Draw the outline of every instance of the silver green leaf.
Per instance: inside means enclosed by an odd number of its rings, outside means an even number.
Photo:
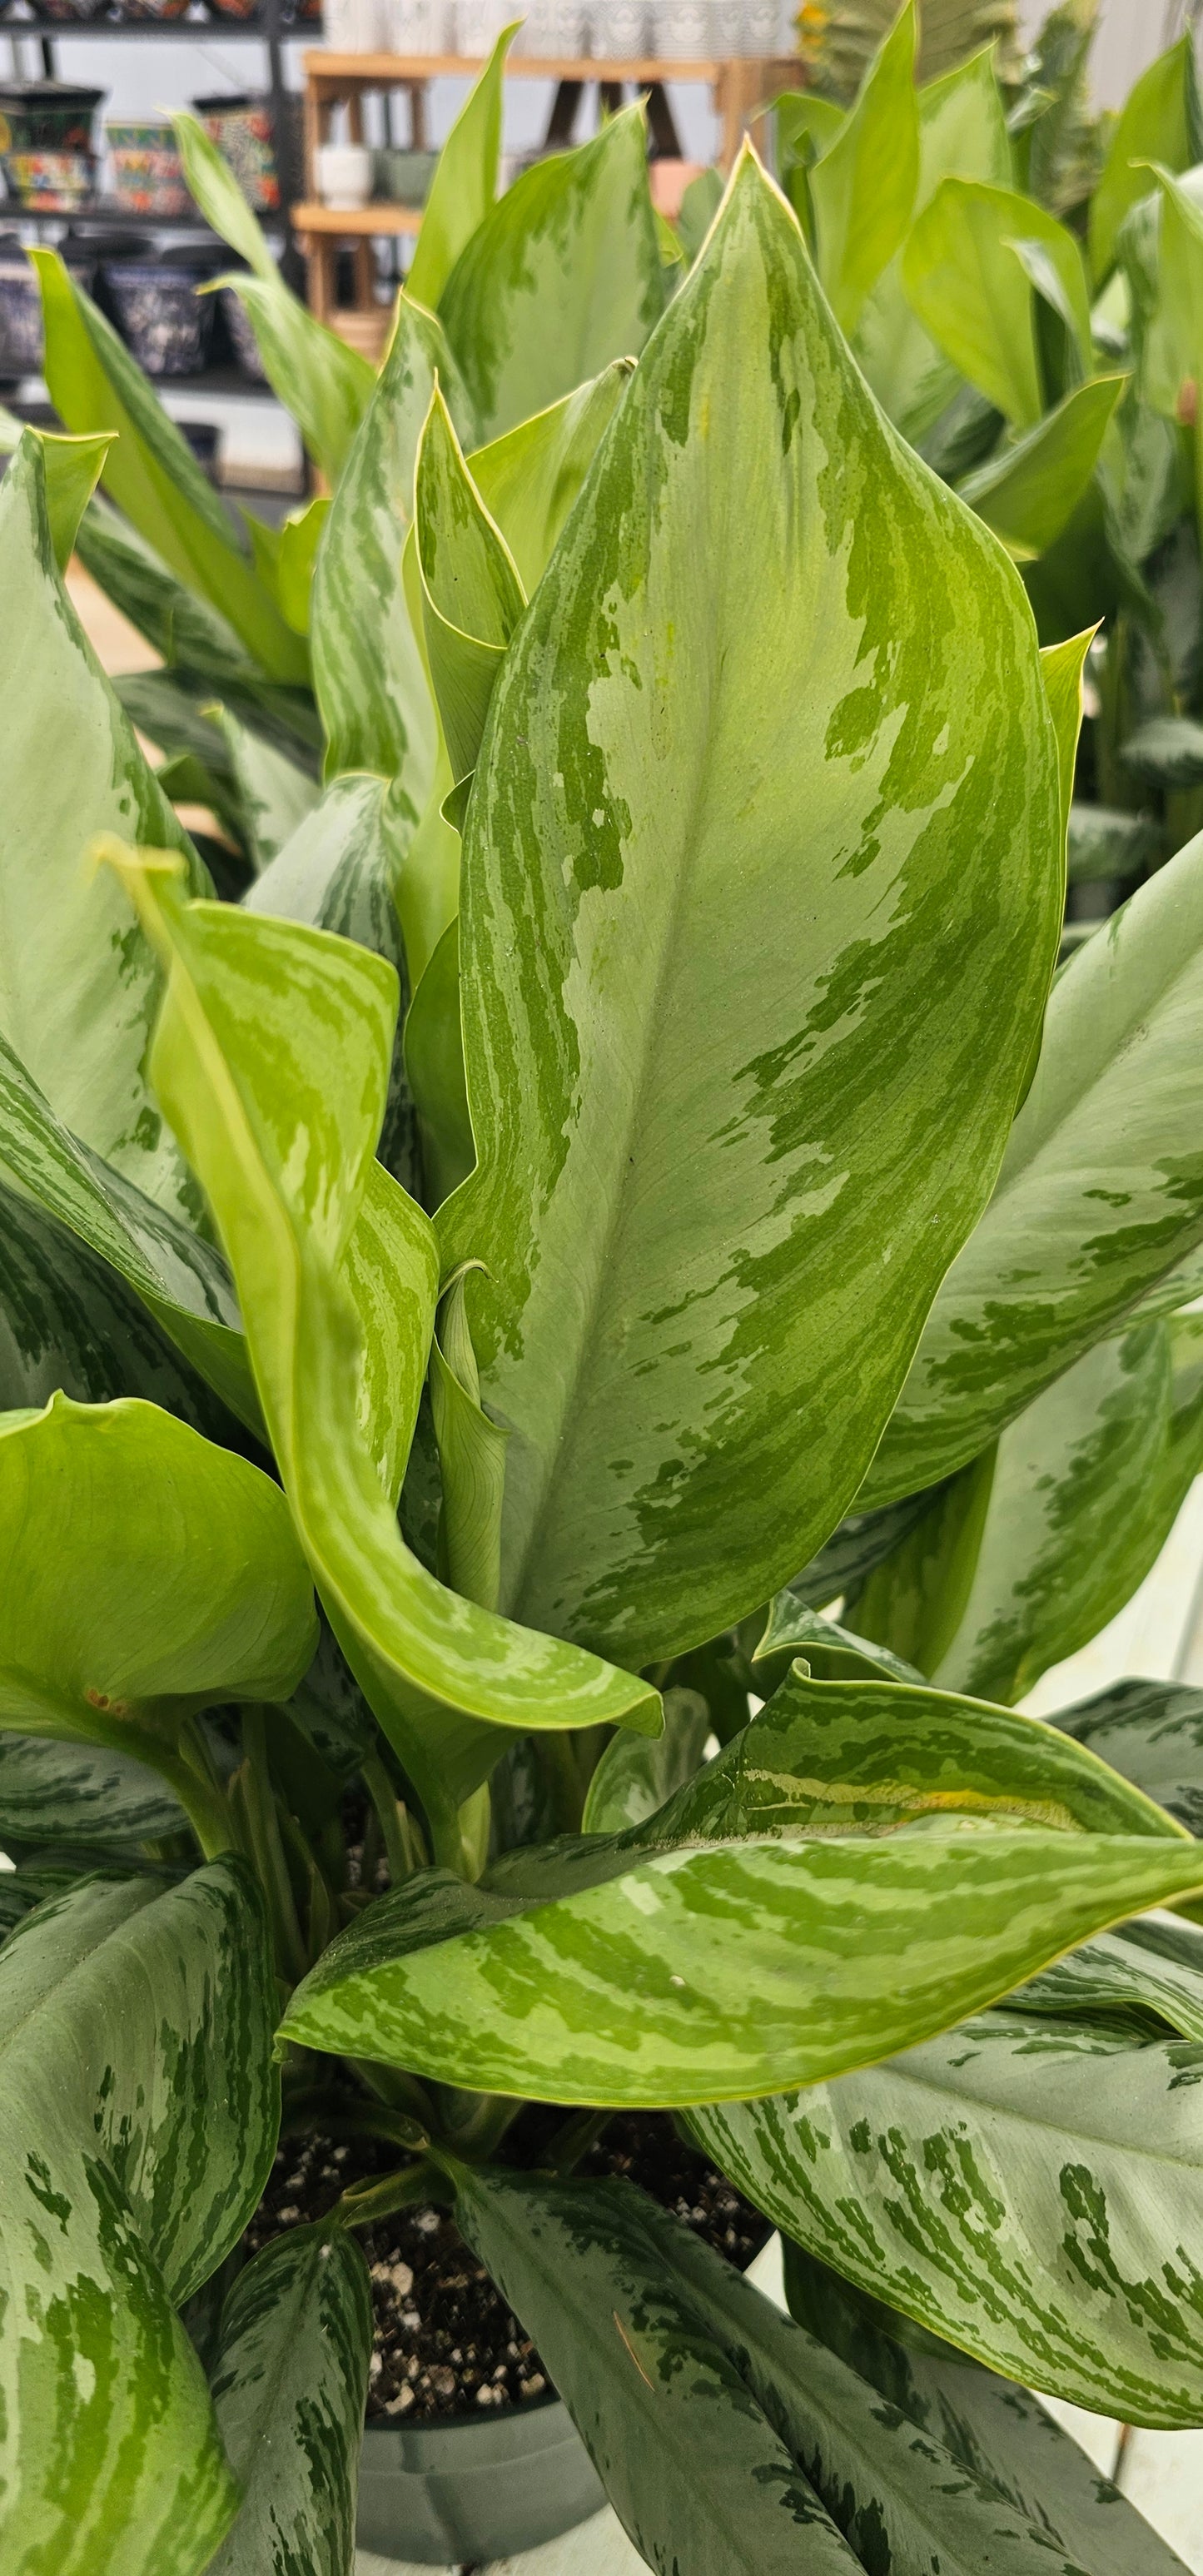
[[[467,243],[439,296],[439,314],[485,438],[492,439],[558,401],[620,357],[638,356],[663,307],[661,260],[647,180],[645,121],[641,105],[611,117],[594,139],[572,152],[543,159],[521,175],[488,213]]]
[[[0,1730],[0,1842],[97,1847],[104,1851],[135,1848],[141,1842],[174,1835],[186,1829],[187,1815],[162,1779],[144,1765],[118,1750],[18,1734]]]
[[[64,2576],[200,2576],[232,2520],[238,2498],[198,2359],[175,2311],[235,2245],[267,2180],[276,2141],[279,2099],[270,2046],[275,1996],[260,1896],[243,1864],[226,1857],[171,1887],[154,1880],[88,1881],[29,1913],[0,1951],[0,2055],[6,2111],[0,2147],[0,2260],[6,2314],[0,2552],[13,2569],[53,2568]]]
[[[210,2564],[208,2576],[314,2576],[351,2576],[354,2560],[355,2501],[372,2335],[372,2313],[366,2262],[352,2237],[305,2225],[276,2238],[244,2269],[225,2300],[211,2385],[219,2432],[244,2496],[230,2533]]]
[[[707,245],[645,353],[500,673],[467,816],[460,935],[462,1010],[477,1171],[438,1215],[445,1268],[482,1260],[466,1291],[487,1406],[510,1429],[502,1607],[637,1665],[712,1637],[784,1583],[848,1508],[946,1262],[978,1214],[1036,1038],[1062,899],[1056,750],[1026,604],[994,541],[896,442],[833,329],[790,210],[748,156]]]
[[[1203,1692],[1180,1683],[1124,1678],[1083,1702],[1056,1711],[1050,1722],[1069,1733],[1160,1804],[1193,1835],[1203,1834]]]
[[[976,1455],[1044,1386],[1122,1322],[1128,1311],[1197,1245],[1203,1232],[1203,1157],[1196,1083],[1203,1071],[1195,1035],[1203,992],[1203,836],[1181,849],[1071,961],[1052,988],[1035,1079],[1016,1119],[990,1205],[938,1291],[897,1408],[861,1493],[864,1506],[915,1491]]]

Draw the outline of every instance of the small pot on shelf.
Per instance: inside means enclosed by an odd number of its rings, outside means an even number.
[[[249,203],[259,213],[279,211],[281,196],[271,104],[267,97],[248,92],[195,98],[191,103],[209,138],[229,163]],[[251,14],[235,6],[224,7],[217,13],[235,17]]]
[[[106,120],[105,132],[112,173],[112,200],[127,211],[148,216],[174,216],[186,214],[192,206],[178,150],[168,118],[160,115],[136,119]]]
[[[212,299],[197,291],[213,275],[213,259],[203,251],[195,253],[166,253],[147,260],[105,262],[102,273],[106,305],[120,333],[146,374],[155,379],[195,376],[206,362],[213,325]]]

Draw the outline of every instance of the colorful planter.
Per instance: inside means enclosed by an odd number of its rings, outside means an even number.
[[[228,161],[249,203],[259,212],[277,212],[281,202],[270,100],[250,93],[196,99],[191,103],[210,139]],[[233,8],[225,14],[242,15],[242,11]]]
[[[191,201],[171,127],[165,117],[150,117],[137,120],[106,120],[105,131],[111,166],[113,201],[127,211],[150,216],[171,216],[187,214]]]
[[[0,83],[0,155],[25,154],[46,150],[59,153],[90,154],[93,146],[93,124],[95,111],[107,94],[103,91],[55,81],[30,82],[12,81]]]
[[[41,212],[75,212],[96,194],[96,158],[91,153],[36,149],[0,154],[8,193],[22,207]]]

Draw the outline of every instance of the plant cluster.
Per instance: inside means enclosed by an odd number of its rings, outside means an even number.
[[[1022,187],[988,55],[917,91],[908,5],[847,114],[809,96],[778,111],[786,196],[747,151],[716,209],[703,186],[672,234],[653,217],[638,110],[496,195],[503,39],[448,141],[378,376],[290,297],[224,165],[187,117],[178,126],[196,197],[244,262],[236,285],[328,489],[275,532],[213,492],[126,351],[52,253],[38,253],[58,436],[21,435],[1,486],[4,980],[0,981],[0,1736],[3,2343],[0,2565],[20,2576],[347,2576],[372,2327],[358,2226],[409,2204],[452,2209],[563,2394],[636,2547],[664,2573],[1170,2576],[1176,2563],[1025,2390],[1163,2427],[1201,2423],[1203,1694],[1134,1680],[1041,1724],[1015,1704],[1131,1595],[1203,1461],[1202,838],[1178,848],[1169,804],[1131,900],[1058,974],[1087,651],[1101,707],[1166,669],[1156,641],[1197,575],[1184,363],[1197,230],[1193,76],[1179,47],[1137,88],[1090,206],[1091,249]],[[784,2234],[789,2318],[633,2184],[579,2172],[612,2112],[665,2109]],[[282,2134],[390,2145],[327,2215],[240,2257]],[[160,651],[162,668],[114,687],[97,667],[62,577],[73,549]],[[1077,561],[1124,567],[1103,649],[1041,605]],[[1132,366],[1101,371],[1099,291]],[[1120,556],[1138,483],[1156,539]]]

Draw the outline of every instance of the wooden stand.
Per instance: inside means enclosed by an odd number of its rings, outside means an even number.
[[[314,52],[305,54],[305,199],[292,208],[292,225],[308,260],[310,309],[364,347],[371,338],[371,315],[379,310],[381,334],[388,318],[375,301],[371,241],[418,233],[421,210],[383,202],[352,210],[324,206],[315,195],[315,154],[328,135],[334,109],[346,106],[351,140],[363,140],[362,101],[368,92],[408,93],[411,147],[425,149],[427,89],[431,80],[442,77],[474,78],[484,65],[461,57]],[[660,60],[542,59],[509,56],[505,76],[555,81],[556,92],[546,140],[559,148],[570,142],[584,86],[596,83],[608,111],[620,106],[625,89],[648,92],[649,125],[660,149],[671,151],[677,142],[664,84],[689,82],[709,85],[721,130],[720,161],[724,172],[731,168],[746,132],[759,142],[766,106],[777,91],[798,81],[796,57],[671,61]],[[339,248],[352,251],[355,299],[353,313],[337,306],[336,279]]]

